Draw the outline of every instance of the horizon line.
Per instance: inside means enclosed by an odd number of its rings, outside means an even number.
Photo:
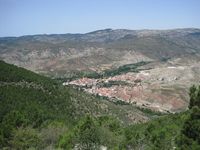
[[[82,35],[91,33],[100,31],[109,30],[123,30],[138,31],[146,31],[144,30],[153,31],[160,31],[175,30],[191,29],[192,29],[196,30],[194,29],[200,30],[200,27],[178,27],[174,28],[165,28],[161,29],[155,28],[143,28],[139,29],[138,27],[138,29],[122,28],[106,28],[98,29],[90,31],[84,32],[73,32],[57,33],[43,33],[27,34],[21,35],[11,36],[13,35],[9,36],[0,36],[0,38],[16,38],[28,36],[34,36],[49,35],[64,35],[69,34],[73,35],[78,34]]]

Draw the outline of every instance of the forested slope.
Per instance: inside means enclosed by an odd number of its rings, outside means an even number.
[[[69,87],[63,87],[56,81],[36,74],[16,66],[7,64],[1,61],[0,64],[0,149],[61,149],[72,149],[76,147],[80,149],[98,149],[104,147],[108,149],[190,149],[199,149],[200,141],[200,108],[200,88],[193,86],[190,91],[190,110],[182,113],[157,116],[153,113],[147,111],[143,112],[131,105],[115,104],[104,99],[89,95],[81,91],[75,90]]]

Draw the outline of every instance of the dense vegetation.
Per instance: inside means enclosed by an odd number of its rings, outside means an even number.
[[[142,66],[143,66],[151,62],[146,61],[142,61],[137,63],[132,64],[128,64],[120,66],[120,67],[108,69],[103,71],[99,73],[92,71],[94,72],[88,71],[76,71],[68,73],[68,76],[65,75],[63,78],[57,78],[58,80],[65,81],[69,81],[74,80],[80,78],[86,77],[89,78],[93,78],[97,79],[107,77],[119,75],[130,72],[138,72],[143,69],[138,68]]]
[[[190,103],[189,107],[191,110],[178,114],[173,114],[156,119],[143,124],[139,124],[133,125],[126,127],[122,127],[120,123],[107,117],[103,117],[95,119],[95,120],[87,116],[86,119],[80,121],[78,125],[74,127],[71,133],[66,133],[61,139],[58,145],[59,147],[64,148],[70,149],[75,146],[81,149],[98,149],[96,148],[103,145],[110,149],[148,149],[157,150],[164,149],[169,150],[173,149],[190,150],[200,150],[200,109],[199,105],[200,87],[193,86],[190,91],[191,101],[195,101],[195,103]],[[75,145],[78,143],[83,143],[79,145]]]
[[[62,86],[56,81],[36,74],[26,70],[0,61],[0,149],[15,149],[19,150],[28,149],[72,149],[76,147],[78,149],[97,149],[105,147],[108,149],[150,149],[154,150],[159,149],[180,149],[185,150],[192,149],[196,150],[200,149],[200,87],[193,86],[190,90],[190,101],[189,110],[185,112],[177,114],[161,115],[154,119],[149,116],[152,120],[145,123],[138,122],[134,125],[127,125],[134,121],[127,117],[132,111],[135,115],[139,114],[142,115],[154,113],[145,110],[145,113],[129,105],[118,104],[112,103],[107,101],[71,88]]]
[[[181,148],[182,149],[186,150],[189,149],[193,149],[197,150],[200,149],[200,87],[192,86],[190,89],[190,102],[189,107],[191,110],[191,111],[188,117],[184,123],[183,126],[178,143],[178,144]]]
[[[0,64],[0,83],[1,81],[0,90],[0,134],[0,145],[4,147],[9,147],[19,149],[22,147],[22,149],[26,149],[28,147],[36,145],[31,145],[38,142],[38,137],[36,129],[40,128],[42,125],[49,124],[48,122],[62,122],[73,121],[73,106],[70,100],[68,92],[64,90],[60,87],[52,80],[38,75],[26,70],[22,68],[18,68],[12,65],[9,65],[1,61]],[[19,141],[21,140],[28,140],[26,141]]]
[[[103,116],[109,114],[109,116],[117,117],[121,122],[131,123],[132,121],[128,114],[132,113],[139,116],[146,116],[141,111],[131,106],[117,105],[104,99],[99,99],[96,97],[68,87],[64,87],[58,82],[18,67],[4,63],[3,61],[0,61],[0,148],[5,147],[15,149],[27,149],[27,147],[35,147],[37,144],[37,148],[41,149],[47,146],[55,146],[59,139],[61,132],[63,135],[63,130],[69,129],[70,130],[78,121],[81,118],[86,114],[94,117],[99,116]],[[47,137],[48,141],[44,141]]]
[[[137,68],[140,67],[149,63],[150,62],[146,62],[142,61],[134,64],[129,64],[121,66],[120,67],[115,69],[107,70],[103,73],[103,76],[107,76],[106,77],[118,75],[125,73],[132,72],[138,72],[140,69]]]

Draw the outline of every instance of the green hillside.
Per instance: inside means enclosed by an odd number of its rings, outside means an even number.
[[[190,110],[184,113],[167,115],[162,115],[158,118],[158,114],[148,111],[139,109],[134,106],[114,103],[110,102],[105,99],[96,97],[70,87],[62,87],[59,82],[39,75],[21,68],[0,61],[0,149],[15,149],[19,150],[28,149],[72,149],[76,147],[80,149],[98,149],[103,146],[109,149],[172,149],[176,147],[183,149],[198,149],[200,142],[199,128],[200,122],[199,104],[200,88],[195,87],[191,88],[190,94],[191,98]]]
[[[133,122],[142,122],[149,119],[149,116],[138,109],[132,106],[126,105],[118,105],[108,101],[102,98],[99,98],[71,88],[61,86],[59,82],[39,75],[25,69],[14,66],[0,61],[0,105],[1,139],[0,137],[1,146],[12,146],[12,141],[16,131],[17,133],[18,128],[25,128],[23,131],[27,128],[31,128],[31,131],[36,129],[39,131],[45,129],[52,124],[62,124],[68,128],[73,127],[79,119],[87,114],[94,117],[107,115],[111,116],[115,118],[121,122],[129,124]]]

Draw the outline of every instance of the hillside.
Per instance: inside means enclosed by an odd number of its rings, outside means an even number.
[[[29,127],[34,129],[38,129],[45,128],[49,125],[56,123],[61,124],[65,124],[69,128],[75,124],[79,119],[87,114],[96,117],[107,115],[111,117],[115,118],[120,122],[124,124],[131,124],[139,122],[145,122],[151,118],[158,115],[152,112],[152,115],[142,111],[134,106],[130,105],[117,104],[110,102],[103,98],[99,98],[74,89],[69,87],[64,87],[57,81],[34,73],[25,69],[17,67],[13,65],[7,64],[0,60],[0,111],[1,133],[1,146],[9,146],[15,132],[19,127]]]
[[[194,108],[184,113],[164,115],[153,112],[149,110],[141,110],[129,104],[117,103],[113,103],[106,100],[95,97],[69,87],[62,87],[59,82],[18,67],[0,61],[0,137],[0,148],[9,149],[53,149],[57,148],[66,149],[71,149],[77,146],[82,149],[96,149],[100,148],[117,149],[171,149],[178,146],[182,149],[198,149],[200,144],[198,131],[199,119],[198,109],[192,107],[199,106],[199,94],[200,88],[195,87],[191,88],[191,99],[190,108]],[[184,129],[188,127],[188,121],[192,119],[193,123],[190,131],[196,134],[190,136]],[[183,146],[181,142],[188,140]],[[128,125],[127,123],[131,124],[138,123],[135,125]]]
[[[157,65],[168,62],[172,65],[181,64],[183,65],[198,62],[200,50],[200,29],[189,29],[159,30],[132,30],[118,29],[116,30],[108,29],[96,31],[84,34],[65,34],[43,35],[34,35],[18,37],[10,37],[0,38],[0,59],[4,60],[7,62],[21,66],[30,70],[42,73],[49,74],[60,77],[61,76],[68,76],[70,72],[83,71],[87,71],[91,72],[96,71],[100,71],[127,64],[143,61],[153,61],[157,62]]]

